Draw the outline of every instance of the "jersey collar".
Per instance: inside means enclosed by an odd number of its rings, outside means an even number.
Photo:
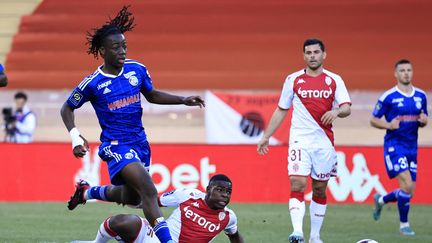
[[[396,90],[402,95],[406,97],[410,97],[414,96],[415,92],[415,88],[413,87],[412,86],[412,91],[410,95],[409,93],[409,95],[405,93],[398,88],[398,86],[395,86]]]
[[[102,66],[104,65],[100,65],[98,68],[99,73],[103,75],[104,76],[111,78],[115,78],[120,76],[122,75],[124,70],[124,65],[118,75],[114,75],[106,73],[105,74],[102,70]]]

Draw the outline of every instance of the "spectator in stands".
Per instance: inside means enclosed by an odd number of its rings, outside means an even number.
[[[5,139],[6,142],[17,143],[29,143],[33,141],[33,136],[36,125],[36,117],[35,115],[26,104],[28,99],[26,94],[22,92],[19,92],[14,95],[15,101],[15,111],[11,108],[4,108],[2,111],[5,125],[4,126],[6,134]]]
[[[6,74],[4,72],[4,68],[2,64],[0,64],[0,87],[4,87],[7,86],[8,82],[8,80]]]

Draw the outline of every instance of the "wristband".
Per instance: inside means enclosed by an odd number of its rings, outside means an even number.
[[[73,127],[75,128],[72,128],[69,132],[70,135],[72,140],[72,148],[74,148],[79,145],[84,145],[84,140],[80,137],[80,133],[77,128]]]

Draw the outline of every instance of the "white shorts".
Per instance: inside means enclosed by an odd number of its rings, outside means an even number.
[[[140,231],[137,237],[134,242],[135,243],[160,243],[152,228],[146,219],[141,218],[141,220],[142,222]]]
[[[300,148],[293,146],[288,149],[288,172],[289,176],[293,175],[304,176],[310,176],[316,180],[326,181],[333,177],[337,176],[337,158],[335,148]]]

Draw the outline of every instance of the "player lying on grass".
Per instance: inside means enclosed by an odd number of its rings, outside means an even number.
[[[159,199],[160,206],[171,207],[177,207],[166,221],[174,242],[195,243],[206,243],[212,241],[219,232],[224,231],[232,243],[243,243],[244,241],[237,228],[237,218],[233,211],[226,207],[230,201],[232,189],[232,182],[227,176],[220,174],[211,177],[205,193],[195,189],[179,189],[163,194]],[[136,215],[130,214],[122,214],[110,217],[103,222],[100,226],[94,241],[74,241],[75,243],[82,242],[94,242],[100,243],[115,239],[122,242],[127,242],[148,243],[159,242],[147,220]]]

